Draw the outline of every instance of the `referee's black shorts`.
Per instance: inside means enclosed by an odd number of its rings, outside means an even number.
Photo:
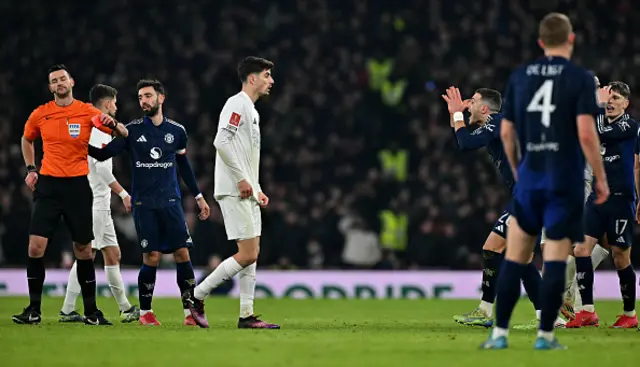
[[[56,177],[40,175],[34,193],[34,205],[31,218],[30,229],[30,234],[50,238],[53,234],[62,216],[67,226],[73,241],[80,244],[89,244],[94,239],[92,211],[93,201],[93,194],[87,176],[69,177]]]

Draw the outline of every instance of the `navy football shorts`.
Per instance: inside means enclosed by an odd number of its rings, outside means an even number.
[[[134,222],[142,252],[147,253],[155,251],[166,254],[173,253],[179,249],[184,247],[191,248],[193,245],[187,225],[181,203],[178,201],[173,205],[161,208],[149,208],[142,206],[134,206],[133,213]]]
[[[587,236],[599,239],[606,234],[609,245],[625,248],[631,247],[633,238],[633,228],[635,221],[635,203],[633,198],[611,194],[605,203],[598,205],[594,203],[595,197],[589,197],[586,205],[584,219],[586,228],[585,233]]]
[[[583,223],[582,219],[584,210],[584,197],[581,191],[578,196],[573,193],[560,193],[543,190],[520,190],[516,189],[514,200],[514,210],[513,214],[517,219],[520,226],[525,232],[533,236],[538,236],[545,227],[546,238],[552,240],[559,240],[567,238],[573,243],[584,241]]]

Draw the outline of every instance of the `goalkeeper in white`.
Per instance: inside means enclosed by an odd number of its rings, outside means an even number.
[[[254,105],[261,96],[268,95],[274,82],[271,73],[274,64],[270,61],[256,57],[247,57],[238,65],[238,75],[242,83],[242,91],[227,100],[220,115],[218,129],[214,142],[216,148],[215,181],[214,196],[220,206],[228,239],[237,241],[238,252],[233,256],[226,259],[205,279],[196,287],[193,294],[186,297],[190,302],[190,311],[197,324],[202,327],[209,327],[204,310],[204,300],[211,291],[225,281],[239,274],[240,301],[240,317],[238,323],[238,328],[251,328],[280,329],[279,325],[267,323],[257,318],[253,311],[253,304],[256,281],[256,263],[258,258],[262,225],[260,208],[268,205],[269,199],[262,191],[259,182],[260,148],[260,117]]]

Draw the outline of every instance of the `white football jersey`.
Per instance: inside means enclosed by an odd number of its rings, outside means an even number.
[[[242,91],[227,100],[220,114],[218,128],[214,142],[216,149],[216,156],[214,180],[214,196],[218,198],[226,196],[240,196],[237,184],[242,179],[246,179],[253,189],[254,196],[257,200],[257,194],[262,191],[259,184],[260,149],[261,144],[260,125],[260,116],[249,96]]]
[[[110,210],[111,189],[101,176],[99,170],[108,170],[108,172],[112,172],[112,159],[110,159],[100,162],[91,157],[88,157],[89,169],[88,179],[93,193],[93,210]],[[112,139],[111,135],[103,132],[95,128],[92,128],[89,144],[99,148],[101,148],[108,144]]]

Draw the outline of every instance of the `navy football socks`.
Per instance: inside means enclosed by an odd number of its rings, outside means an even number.
[[[527,265],[524,271],[522,279],[523,284],[528,297],[534,306],[535,310],[540,310],[541,305],[539,300],[540,296],[540,291],[542,282],[542,278],[538,270],[533,262]]]
[[[542,284],[540,296],[541,310],[540,331],[549,332],[553,331],[555,320],[557,319],[559,310],[562,305],[563,295],[565,287],[566,267],[566,261],[547,261],[544,265],[544,276],[542,280]]]
[[[630,265],[624,269],[618,271],[619,281],[621,293],[623,299],[624,311],[626,312],[630,312],[635,310],[636,295],[636,275],[632,266]]]
[[[192,264],[189,260],[188,262],[176,263],[177,281],[181,294],[182,295],[185,291],[190,290],[192,295],[195,287],[196,282],[193,268]],[[183,304],[184,308],[187,309],[189,305]]]
[[[483,250],[484,267],[482,281],[482,300],[492,304],[495,302],[496,294],[496,286],[500,269],[504,255],[493,251]]]
[[[594,305],[593,296],[593,290],[594,274],[591,257],[576,257],[576,277],[580,292],[582,300],[583,305]]]
[[[142,311],[147,311],[151,310],[152,299],[155,285],[156,277],[156,273],[157,267],[154,267],[143,264],[140,270],[138,280],[138,287],[140,307]]]
[[[513,311],[521,293],[520,282],[527,266],[505,259],[502,264],[498,278],[497,285],[496,316],[495,315],[496,326],[503,329],[507,329]]]

